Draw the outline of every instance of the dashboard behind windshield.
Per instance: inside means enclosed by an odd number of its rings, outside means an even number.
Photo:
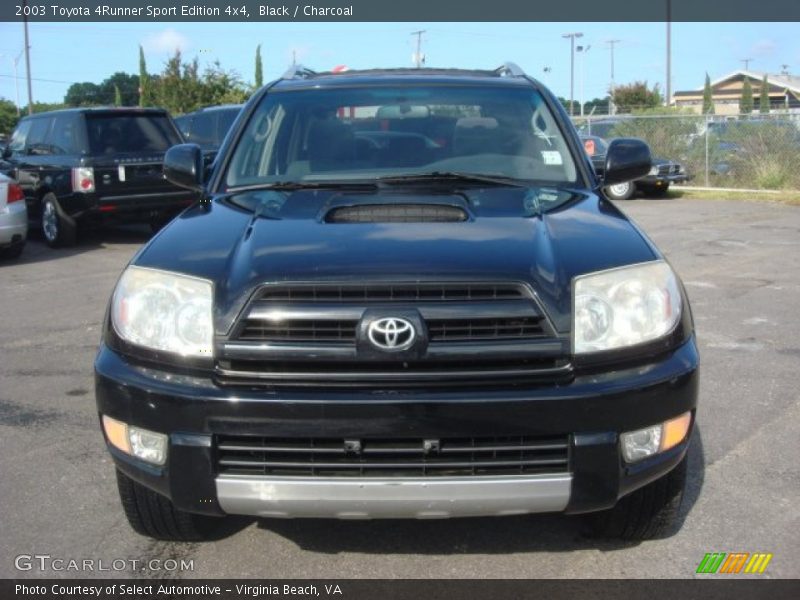
[[[490,174],[551,184],[567,184],[576,182],[576,167],[564,138],[541,95],[535,89],[498,86],[439,85],[380,86],[272,91],[267,94],[251,117],[234,150],[225,178],[227,188],[283,182],[303,182],[371,179],[401,174],[449,172]]]

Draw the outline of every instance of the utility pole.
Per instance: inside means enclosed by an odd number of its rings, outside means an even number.
[[[785,76],[789,76],[789,70],[788,70],[790,65],[786,64],[782,64],[781,67],[781,74]]]
[[[292,66],[295,66],[296,64],[296,49],[293,49],[292,52]]]
[[[609,109],[609,114],[615,114],[614,93],[615,84],[614,53],[615,45],[622,41],[618,39],[612,39],[605,42],[610,51],[610,77],[611,79],[609,93],[610,98]]]
[[[666,31],[666,84],[665,93],[666,91],[665,105],[669,106],[671,102],[671,0],[667,0]]]
[[[25,48],[24,46],[26,64],[28,101],[28,113],[29,115],[33,114],[32,83],[30,61],[30,51],[28,27],[28,20],[24,13],[28,11],[27,10],[23,12],[24,26],[24,38]],[[27,0],[24,0],[24,6],[27,7]]]
[[[743,59],[740,59],[740,62],[744,63],[745,71],[749,71],[749,63],[753,61],[753,59],[751,58],[747,58]]]
[[[574,110],[574,70],[575,48],[575,39],[583,37],[583,33],[577,32],[562,34],[562,38],[570,39],[570,103],[569,112],[570,116],[573,116]]]
[[[417,36],[416,49],[414,56],[414,60],[416,68],[421,68],[424,62],[424,58],[421,52],[422,36],[427,30],[420,30],[411,33],[412,36],[415,35]]]

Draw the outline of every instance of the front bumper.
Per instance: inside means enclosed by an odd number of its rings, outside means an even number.
[[[569,501],[572,476],[568,473],[511,477],[370,478],[319,478],[261,477],[222,475],[215,480],[219,504],[225,513],[266,517],[330,517],[344,519],[398,518],[433,518],[523,514],[528,513],[564,511]]]
[[[637,183],[652,186],[662,186],[674,183],[683,183],[689,180],[691,178],[685,173],[678,173],[680,174],[660,175],[649,175],[637,180]]]
[[[133,425],[168,434],[170,442],[167,465],[155,468],[109,447],[118,468],[137,481],[170,498],[180,510],[213,515],[242,514],[258,516],[351,518],[476,516],[545,512],[581,513],[611,508],[619,498],[667,473],[685,456],[690,436],[670,450],[629,466],[620,459],[619,434],[665,421],[696,407],[698,385],[698,351],[693,337],[680,347],[650,363],[601,373],[578,374],[569,384],[480,390],[442,391],[403,390],[390,393],[365,390],[326,390],[312,391],[221,388],[210,378],[176,374],[131,362],[103,345],[95,363],[98,412]],[[566,472],[537,475],[449,477],[301,477],[221,474],[216,465],[215,436],[223,434],[270,436],[288,438],[450,437],[492,435],[544,435],[569,433],[569,468]]]

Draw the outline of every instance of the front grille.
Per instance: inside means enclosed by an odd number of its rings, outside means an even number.
[[[220,435],[215,437],[217,469],[219,473],[254,475],[329,477],[420,477],[513,475],[569,472],[569,436],[504,436],[433,439],[407,438],[392,439],[284,438],[238,435]]]
[[[427,322],[429,338],[432,342],[443,341],[486,341],[508,339],[528,339],[545,335],[540,318],[478,318],[476,319],[443,319],[431,320]]]
[[[238,336],[240,340],[303,342],[354,342],[357,320],[294,320],[269,321],[249,319],[244,322],[243,328]]]
[[[277,385],[292,386],[335,385],[361,387],[380,385],[399,386],[458,386],[491,385],[512,380],[529,383],[562,382],[572,376],[572,368],[565,356],[567,339],[556,335],[528,287],[514,283],[383,283],[270,285],[260,289],[217,352],[217,381],[222,385]],[[367,334],[372,319],[404,315],[414,321],[420,341],[406,353],[383,352],[370,341]]]
[[[261,293],[259,300],[305,302],[342,302],[346,301],[359,302],[437,302],[471,300],[501,300],[518,299],[526,297],[524,290],[518,285],[486,284],[412,284],[378,284],[374,285],[354,284],[337,285],[267,286]]]

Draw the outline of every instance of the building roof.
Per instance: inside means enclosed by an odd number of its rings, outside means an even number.
[[[711,81],[711,87],[713,88],[727,81],[735,79],[739,77],[748,77],[755,80],[761,81],[766,74],[767,80],[770,85],[789,90],[796,94],[800,94],[800,77],[781,74],[777,75],[767,73],[744,70],[737,70],[715,80]],[[702,94],[705,86],[701,86],[692,90],[676,92],[675,95],[687,95]]]

